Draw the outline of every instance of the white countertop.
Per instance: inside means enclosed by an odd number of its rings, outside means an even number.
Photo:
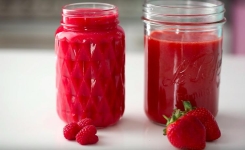
[[[60,120],[56,114],[55,85],[55,55],[53,50],[0,50],[0,149],[81,149],[111,149],[115,150],[124,149],[151,149],[168,150],[175,149],[162,134],[163,127],[152,123],[146,117],[143,110],[143,88],[144,82],[143,78],[144,74],[143,68],[144,62],[143,57],[143,53],[127,53],[126,58],[126,108],[123,118],[114,126],[98,130],[99,141],[96,145],[82,146],[75,142],[70,142],[63,138],[62,130],[65,123]],[[211,150],[240,149],[245,148],[245,67],[245,56],[236,56],[224,55],[223,60],[221,76],[221,81],[219,111],[217,118],[222,134],[221,138],[214,142],[207,143],[206,148]]]

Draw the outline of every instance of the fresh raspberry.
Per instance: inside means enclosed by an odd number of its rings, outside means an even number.
[[[93,123],[92,119],[88,118],[85,118],[81,120],[77,123],[79,125],[80,129],[82,129],[86,126],[89,125],[93,125]]]
[[[63,129],[63,131],[64,137],[68,140],[75,140],[76,138],[77,133],[80,131],[80,127],[76,124],[78,123],[71,123],[67,124]]]
[[[76,136],[76,141],[80,144],[82,145],[93,144],[97,143],[98,141],[99,140],[97,135],[95,135],[97,132],[97,130],[95,126],[93,125],[87,125],[89,126],[85,126],[83,129],[82,128]]]
[[[90,138],[89,142],[92,144],[94,144],[98,142],[98,140],[99,140],[97,135],[95,135],[91,137]]]

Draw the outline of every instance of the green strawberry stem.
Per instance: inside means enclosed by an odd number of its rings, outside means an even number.
[[[193,110],[193,108],[190,102],[191,101],[183,101],[183,104],[185,112],[187,112]]]
[[[171,117],[169,118],[164,115],[162,116],[167,120],[166,127],[170,124],[174,122],[179,118],[184,115],[183,111],[182,111],[179,109],[175,109],[173,112]],[[163,135],[166,135],[166,128],[164,128],[163,133]]]
[[[172,113],[171,117],[168,118],[167,116],[163,115],[163,117],[167,120],[166,125],[166,126],[163,130],[163,135],[164,135],[168,134],[166,132],[166,127],[170,124],[174,122],[178,119],[184,115],[188,112],[192,110],[193,110],[193,108],[190,102],[191,101],[183,101],[184,111],[182,111],[179,109],[174,109],[173,113]]]

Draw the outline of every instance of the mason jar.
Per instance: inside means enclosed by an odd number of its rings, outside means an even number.
[[[115,124],[122,116],[124,112],[125,90],[125,36],[124,31],[119,24],[117,7],[113,5],[104,3],[76,3],[67,5],[62,8],[62,17],[61,24],[57,29],[55,35],[55,49],[57,58],[56,63],[57,112],[60,118],[67,123],[76,122],[84,118],[91,118],[96,127],[106,127]]]
[[[225,9],[222,2],[214,0],[206,0],[200,1],[192,0],[188,1],[178,0],[173,1],[167,0],[147,0],[143,6],[144,37],[145,57],[145,92],[144,109],[147,116],[151,121],[161,124],[167,123],[163,116],[170,117],[174,109],[178,108],[183,110],[182,101],[186,100],[190,101],[193,106],[198,107],[205,107],[215,116],[217,116],[219,99],[220,75],[222,59],[222,50],[223,26],[226,20],[224,16]]]

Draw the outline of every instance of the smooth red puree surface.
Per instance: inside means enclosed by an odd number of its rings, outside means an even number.
[[[155,31],[148,36],[145,36],[146,65],[145,72],[146,70],[145,82],[146,86],[145,101],[145,112],[150,119],[155,122],[165,124],[166,120],[162,117],[163,115],[170,116],[174,108],[179,108],[183,109],[181,100],[189,100],[194,106],[205,107],[210,110],[213,115],[216,115],[218,110],[218,98],[220,79],[220,72],[222,49],[222,39],[218,37],[210,32],[187,32]]]

